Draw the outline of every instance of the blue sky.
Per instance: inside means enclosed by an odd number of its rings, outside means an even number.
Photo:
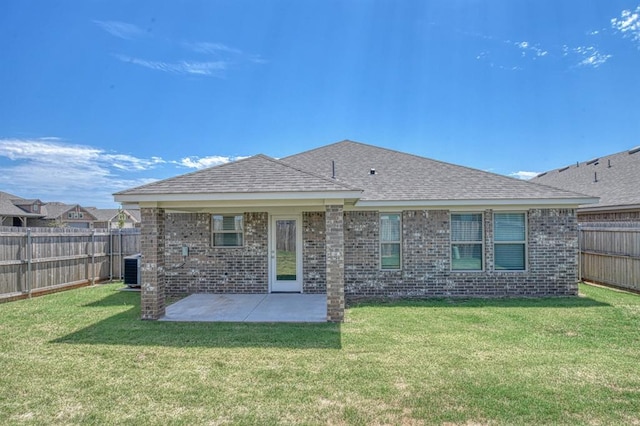
[[[640,145],[640,1],[491,0],[481,1],[254,0],[212,1],[65,1],[3,0],[0,4],[0,190],[26,197],[113,208],[112,192],[258,153],[280,157],[345,139],[355,140],[506,175],[522,177]]]

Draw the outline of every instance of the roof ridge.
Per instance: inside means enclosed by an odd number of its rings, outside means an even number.
[[[357,190],[362,191],[362,189],[353,186],[342,182],[336,179],[329,178],[303,169],[289,164],[284,161],[284,159],[277,159],[267,156],[263,156],[267,159],[281,165],[316,178],[318,178],[330,183],[339,185],[349,190]]]
[[[552,168],[539,173],[536,177],[540,177],[541,173],[549,173],[557,170],[566,167],[570,168],[575,166],[584,164],[589,165],[591,164],[586,164],[595,161],[611,159],[613,157],[617,156],[632,155],[640,152],[629,153],[636,150],[640,149],[640,145],[638,145],[621,151],[610,154],[598,156],[591,157],[590,159],[582,161],[578,161],[575,163],[570,163],[567,165]]]
[[[281,160],[286,160],[287,158],[294,157],[300,155],[310,153],[319,150],[331,147],[337,145],[346,143],[350,143],[362,145],[372,147],[376,147],[373,145],[368,144],[347,139],[344,139],[344,140],[328,144],[329,145],[324,145],[294,154],[289,155],[280,159]]]
[[[289,156],[290,157],[294,157],[337,145],[346,143],[355,144],[367,147],[412,157],[422,161],[427,160],[450,167],[458,168],[468,170],[475,172],[479,172],[503,178],[509,179],[516,182],[525,182],[555,189],[559,189],[563,191],[580,195],[586,195],[571,191],[563,190],[565,189],[551,187],[547,185],[540,184],[493,172],[479,169],[468,166],[452,163],[436,159],[394,149],[374,145],[346,139],[344,140],[327,145],[319,147],[313,149]]]

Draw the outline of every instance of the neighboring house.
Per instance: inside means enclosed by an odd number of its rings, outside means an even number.
[[[114,194],[116,201],[140,206],[142,218],[142,319],[157,319],[164,314],[165,296],[194,293],[253,293],[288,292],[327,294],[327,320],[342,321],[346,299],[370,297],[479,296],[483,297],[577,295],[577,207],[598,200],[584,195],[352,141],[344,141],[280,159],[260,155],[141,186]]]
[[[599,197],[599,203],[580,206],[577,212],[579,222],[610,221],[640,221],[640,146],[630,150],[606,156],[593,159],[543,173],[532,179],[531,182],[542,184]]]
[[[140,221],[139,216],[139,211],[134,210],[114,209],[100,209],[93,207],[89,207],[85,208],[96,218],[96,221],[92,223],[92,227],[96,229],[105,229],[134,228],[138,226]]]
[[[42,209],[43,216],[38,218],[30,219],[27,225],[37,227],[68,227],[88,229],[91,228],[92,223],[98,219],[86,209],[77,204],[66,204],[58,202],[50,202],[42,205]]]
[[[41,209],[44,203],[37,199],[24,199],[12,194],[0,191],[0,226],[11,226],[22,227],[27,226],[28,220],[38,218],[43,216]]]

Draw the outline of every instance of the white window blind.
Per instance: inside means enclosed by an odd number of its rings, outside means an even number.
[[[243,215],[213,215],[212,220],[213,224],[212,229],[212,245],[218,247],[239,247],[243,245]]]
[[[526,213],[494,213],[494,246],[495,270],[526,270]]]
[[[400,214],[380,214],[380,247],[381,269],[401,269],[401,218]]]
[[[452,270],[483,270],[483,217],[482,213],[451,213],[451,266]]]

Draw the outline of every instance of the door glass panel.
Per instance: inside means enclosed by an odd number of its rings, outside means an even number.
[[[296,220],[276,220],[276,279],[280,281],[294,281],[297,279],[296,272],[297,259],[296,258]]]

